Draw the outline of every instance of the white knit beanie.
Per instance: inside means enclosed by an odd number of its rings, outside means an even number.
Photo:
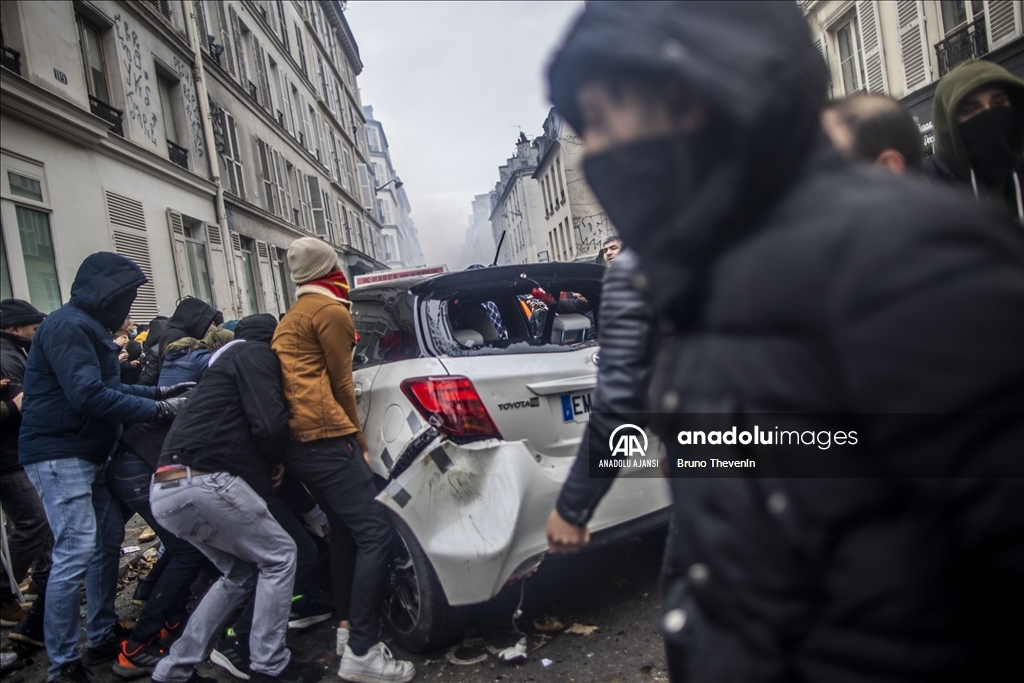
[[[292,281],[300,284],[321,278],[333,270],[338,264],[338,256],[332,247],[323,240],[312,237],[302,237],[292,242],[287,251],[287,259]]]

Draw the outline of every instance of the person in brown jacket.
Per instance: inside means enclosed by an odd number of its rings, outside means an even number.
[[[378,640],[379,622],[378,607],[384,567],[389,551],[393,532],[385,508],[374,500],[377,495],[356,408],[352,369],[356,336],[348,299],[348,285],[334,249],[319,238],[303,237],[290,244],[287,257],[293,281],[297,283],[297,301],[284,316],[273,337],[272,346],[280,359],[285,395],[288,402],[291,438],[285,460],[286,468],[309,488],[330,519],[332,574],[336,613],[342,619],[338,632],[338,653],[342,655],[338,677],[363,683],[381,681],[405,683],[416,675],[412,662],[395,660],[386,646]]]

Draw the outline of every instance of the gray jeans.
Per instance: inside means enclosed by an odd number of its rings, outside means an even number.
[[[208,591],[188,621],[184,633],[154,670],[152,680],[170,683],[183,683],[191,677],[195,666],[207,656],[215,638],[248,596],[256,578],[255,613],[250,640],[251,670],[277,677],[290,662],[290,653],[285,645],[296,565],[296,544],[269,513],[266,503],[241,478],[225,473],[192,476],[151,486],[150,500],[153,516],[166,530],[195,545],[224,574]]]

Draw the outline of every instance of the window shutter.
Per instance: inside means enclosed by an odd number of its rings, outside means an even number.
[[[362,200],[362,206],[369,211],[374,211],[373,190],[369,172],[366,164],[360,163],[357,166],[361,188]]]
[[[203,0],[193,0],[194,10],[200,35],[199,39],[201,50],[208,53],[209,51],[209,43],[208,36],[210,32],[205,13]]]
[[[1003,0],[985,0],[984,5],[987,19],[988,39],[990,50],[997,48],[1021,34],[1021,28],[1020,3]]]
[[[309,196],[312,212],[313,224],[314,232],[319,236],[328,237],[328,232],[324,212],[323,197],[320,187],[320,180],[318,176],[307,176],[307,180],[309,189]]]
[[[177,276],[179,297],[183,298],[194,295],[188,267],[182,216],[180,212],[168,208],[167,213],[172,249],[172,255]]]
[[[221,226],[216,223],[207,223],[204,225],[206,232],[206,243],[208,256],[209,274],[214,300],[214,306],[227,315],[234,307]]]
[[[873,93],[888,94],[888,86],[881,32],[879,20],[879,9],[877,0],[863,0],[857,3],[858,23],[865,67],[867,91]]]
[[[271,213],[277,213],[275,205],[275,192],[273,180],[272,155],[271,149],[261,139],[255,138],[257,150],[257,157],[260,163],[260,168],[263,182],[264,202],[265,208]]]
[[[132,318],[147,322],[160,313],[153,279],[143,205],[138,201],[106,190],[106,203],[113,245],[115,252],[130,259],[137,264],[149,281],[140,287],[131,309]]]
[[[300,104],[303,123],[303,129],[305,132],[304,147],[309,151],[313,150],[312,127],[309,118],[309,109],[308,104],[304,95],[300,96],[301,103]]]
[[[923,2],[912,0],[898,0],[896,4],[898,21],[901,56],[903,66],[905,94],[909,94],[917,88],[930,82],[930,69],[929,50],[925,29]]]
[[[221,56],[224,64],[226,64],[227,70],[231,77],[235,75],[234,59],[232,53],[232,45],[230,28],[225,11],[225,5],[224,0],[217,0],[216,4],[217,8],[220,30],[222,44],[224,48],[224,52]]]
[[[260,103],[268,111],[273,112],[273,107],[265,54],[257,38],[253,35],[254,58],[256,63],[257,78]]]
[[[270,258],[270,250],[266,242],[255,240],[256,254],[258,265],[259,287],[262,295],[264,311],[276,315],[280,313],[278,296]]]
[[[247,88],[249,77],[246,66],[238,17],[233,7],[229,7],[229,11],[232,37],[234,44],[238,66],[238,77],[243,88]]]

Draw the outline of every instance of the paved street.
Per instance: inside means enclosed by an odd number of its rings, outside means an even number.
[[[547,558],[535,576],[528,578],[519,626],[528,634],[531,649],[542,641],[533,623],[552,616],[568,627],[574,624],[599,627],[589,636],[559,633],[547,638],[542,646],[530,653],[528,661],[514,665],[501,664],[485,647],[503,648],[515,644],[517,638],[510,621],[519,598],[519,585],[508,588],[491,602],[473,608],[466,636],[471,645],[458,648],[452,655],[463,662],[487,654],[483,662],[459,666],[448,661],[449,648],[414,656],[389,643],[397,657],[413,659],[419,672],[416,680],[469,682],[496,681],[503,683],[558,681],[612,683],[620,681],[667,681],[661,644],[655,628],[658,605],[658,576],[663,536],[636,538],[578,555]],[[321,661],[329,670],[325,680],[336,680],[337,657],[333,654],[335,633],[332,622],[326,622],[300,634],[293,632],[289,644],[299,658]],[[32,664],[4,676],[5,683],[45,683],[45,655],[41,650],[31,656]],[[133,619],[141,608],[128,604],[136,583],[132,579],[118,596],[118,610],[122,618]],[[124,546],[136,545],[142,527],[137,517],[129,523]],[[223,670],[208,664],[201,666],[201,674],[215,677],[222,683],[234,681]],[[96,683],[112,683],[117,680],[106,665],[97,668]],[[325,561],[315,570],[323,575],[313,585],[328,586]],[[142,544],[143,551],[158,544]],[[546,668],[541,660],[551,660]],[[124,558],[126,563],[138,554]]]

